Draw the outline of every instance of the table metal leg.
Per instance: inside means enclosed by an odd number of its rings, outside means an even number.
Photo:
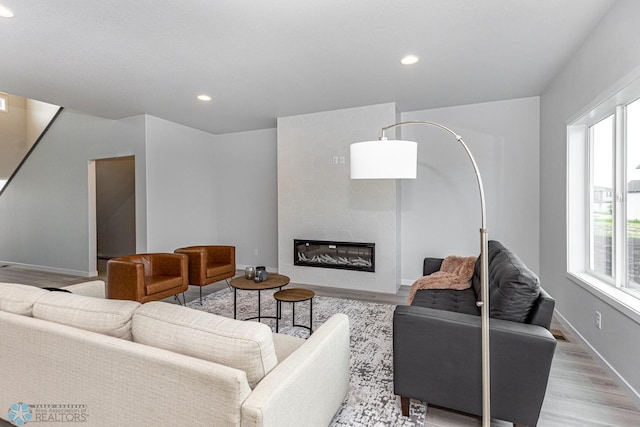
[[[237,317],[237,290],[238,289],[234,288],[234,319],[238,318]]]
[[[277,304],[277,311],[276,316],[279,320],[280,319],[282,315],[281,314],[281,303],[282,302],[278,301],[280,304]],[[278,287],[280,288],[277,290],[281,291],[282,289],[282,287]]]
[[[311,298],[310,301],[310,331],[312,334],[313,330],[313,298]]]
[[[258,322],[262,321],[261,320],[261,290],[258,290]]]

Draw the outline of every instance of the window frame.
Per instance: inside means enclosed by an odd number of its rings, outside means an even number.
[[[594,199],[593,195],[595,167],[594,166],[594,160],[595,126],[613,116],[613,125],[612,134],[615,127],[615,114],[609,114],[592,122],[587,123],[587,157],[588,161],[587,174],[584,181],[588,182],[588,189],[586,197],[589,208],[586,213],[588,216],[587,222],[588,226],[587,233],[587,238],[589,242],[589,248],[587,251],[586,271],[590,274],[607,283],[616,286],[616,273],[619,271],[615,268],[616,256],[616,250],[612,251],[612,276],[594,270],[592,266],[595,254],[593,253],[594,243],[594,234],[593,232],[595,220],[593,210]],[[613,174],[612,179],[612,189],[611,193],[612,201],[612,246],[617,242],[615,228],[617,223],[616,218],[617,205],[616,200],[617,183],[616,178],[616,148],[617,141],[614,134],[612,136],[613,140],[612,167]]]
[[[623,280],[627,275],[625,239],[621,240],[620,235],[626,236],[626,211],[624,207],[627,200],[626,175],[626,106],[640,98],[640,75],[636,75],[632,80],[594,102],[571,120],[567,121],[566,217],[567,233],[567,278],[619,310],[640,324],[640,292],[627,287]],[[591,126],[614,114],[614,151],[613,155],[614,171],[612,206],[612,244],[613,250],[612,277],[590,270],[592,211],[592,147]]]

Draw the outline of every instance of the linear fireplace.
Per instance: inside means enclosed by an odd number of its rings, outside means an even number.
[[[294,239],[294,265],[303,266],[342,269],[370,272],[375,272],[375,243],[344,242]]]

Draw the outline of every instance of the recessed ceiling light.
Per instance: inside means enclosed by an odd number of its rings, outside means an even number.
[[[0,17],[9,18],[10,18],[14,17],[14,13],[11,10],[4,6],[0,4]]]
[[[419,59],[417,56],[413,55],[408,55],[404,57],[403,57],[400,62],[404,65],[412,65],[417,63],[418,61],[419,63]]]
[[[201,94],[197,96],[197,99],[201,101],[207,101],[207,102],[212,100],[211,96],[205,94]]]

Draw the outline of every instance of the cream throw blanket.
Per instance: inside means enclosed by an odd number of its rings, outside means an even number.
[[[407,303],[411,304],[417,291],[423,289],[447,289],[462,290],[467,289],[471,286],[471,282],[477,257],[470,257],[448,256],[443,260],[440,270],[429,275],[421,277],[412,285]]]

